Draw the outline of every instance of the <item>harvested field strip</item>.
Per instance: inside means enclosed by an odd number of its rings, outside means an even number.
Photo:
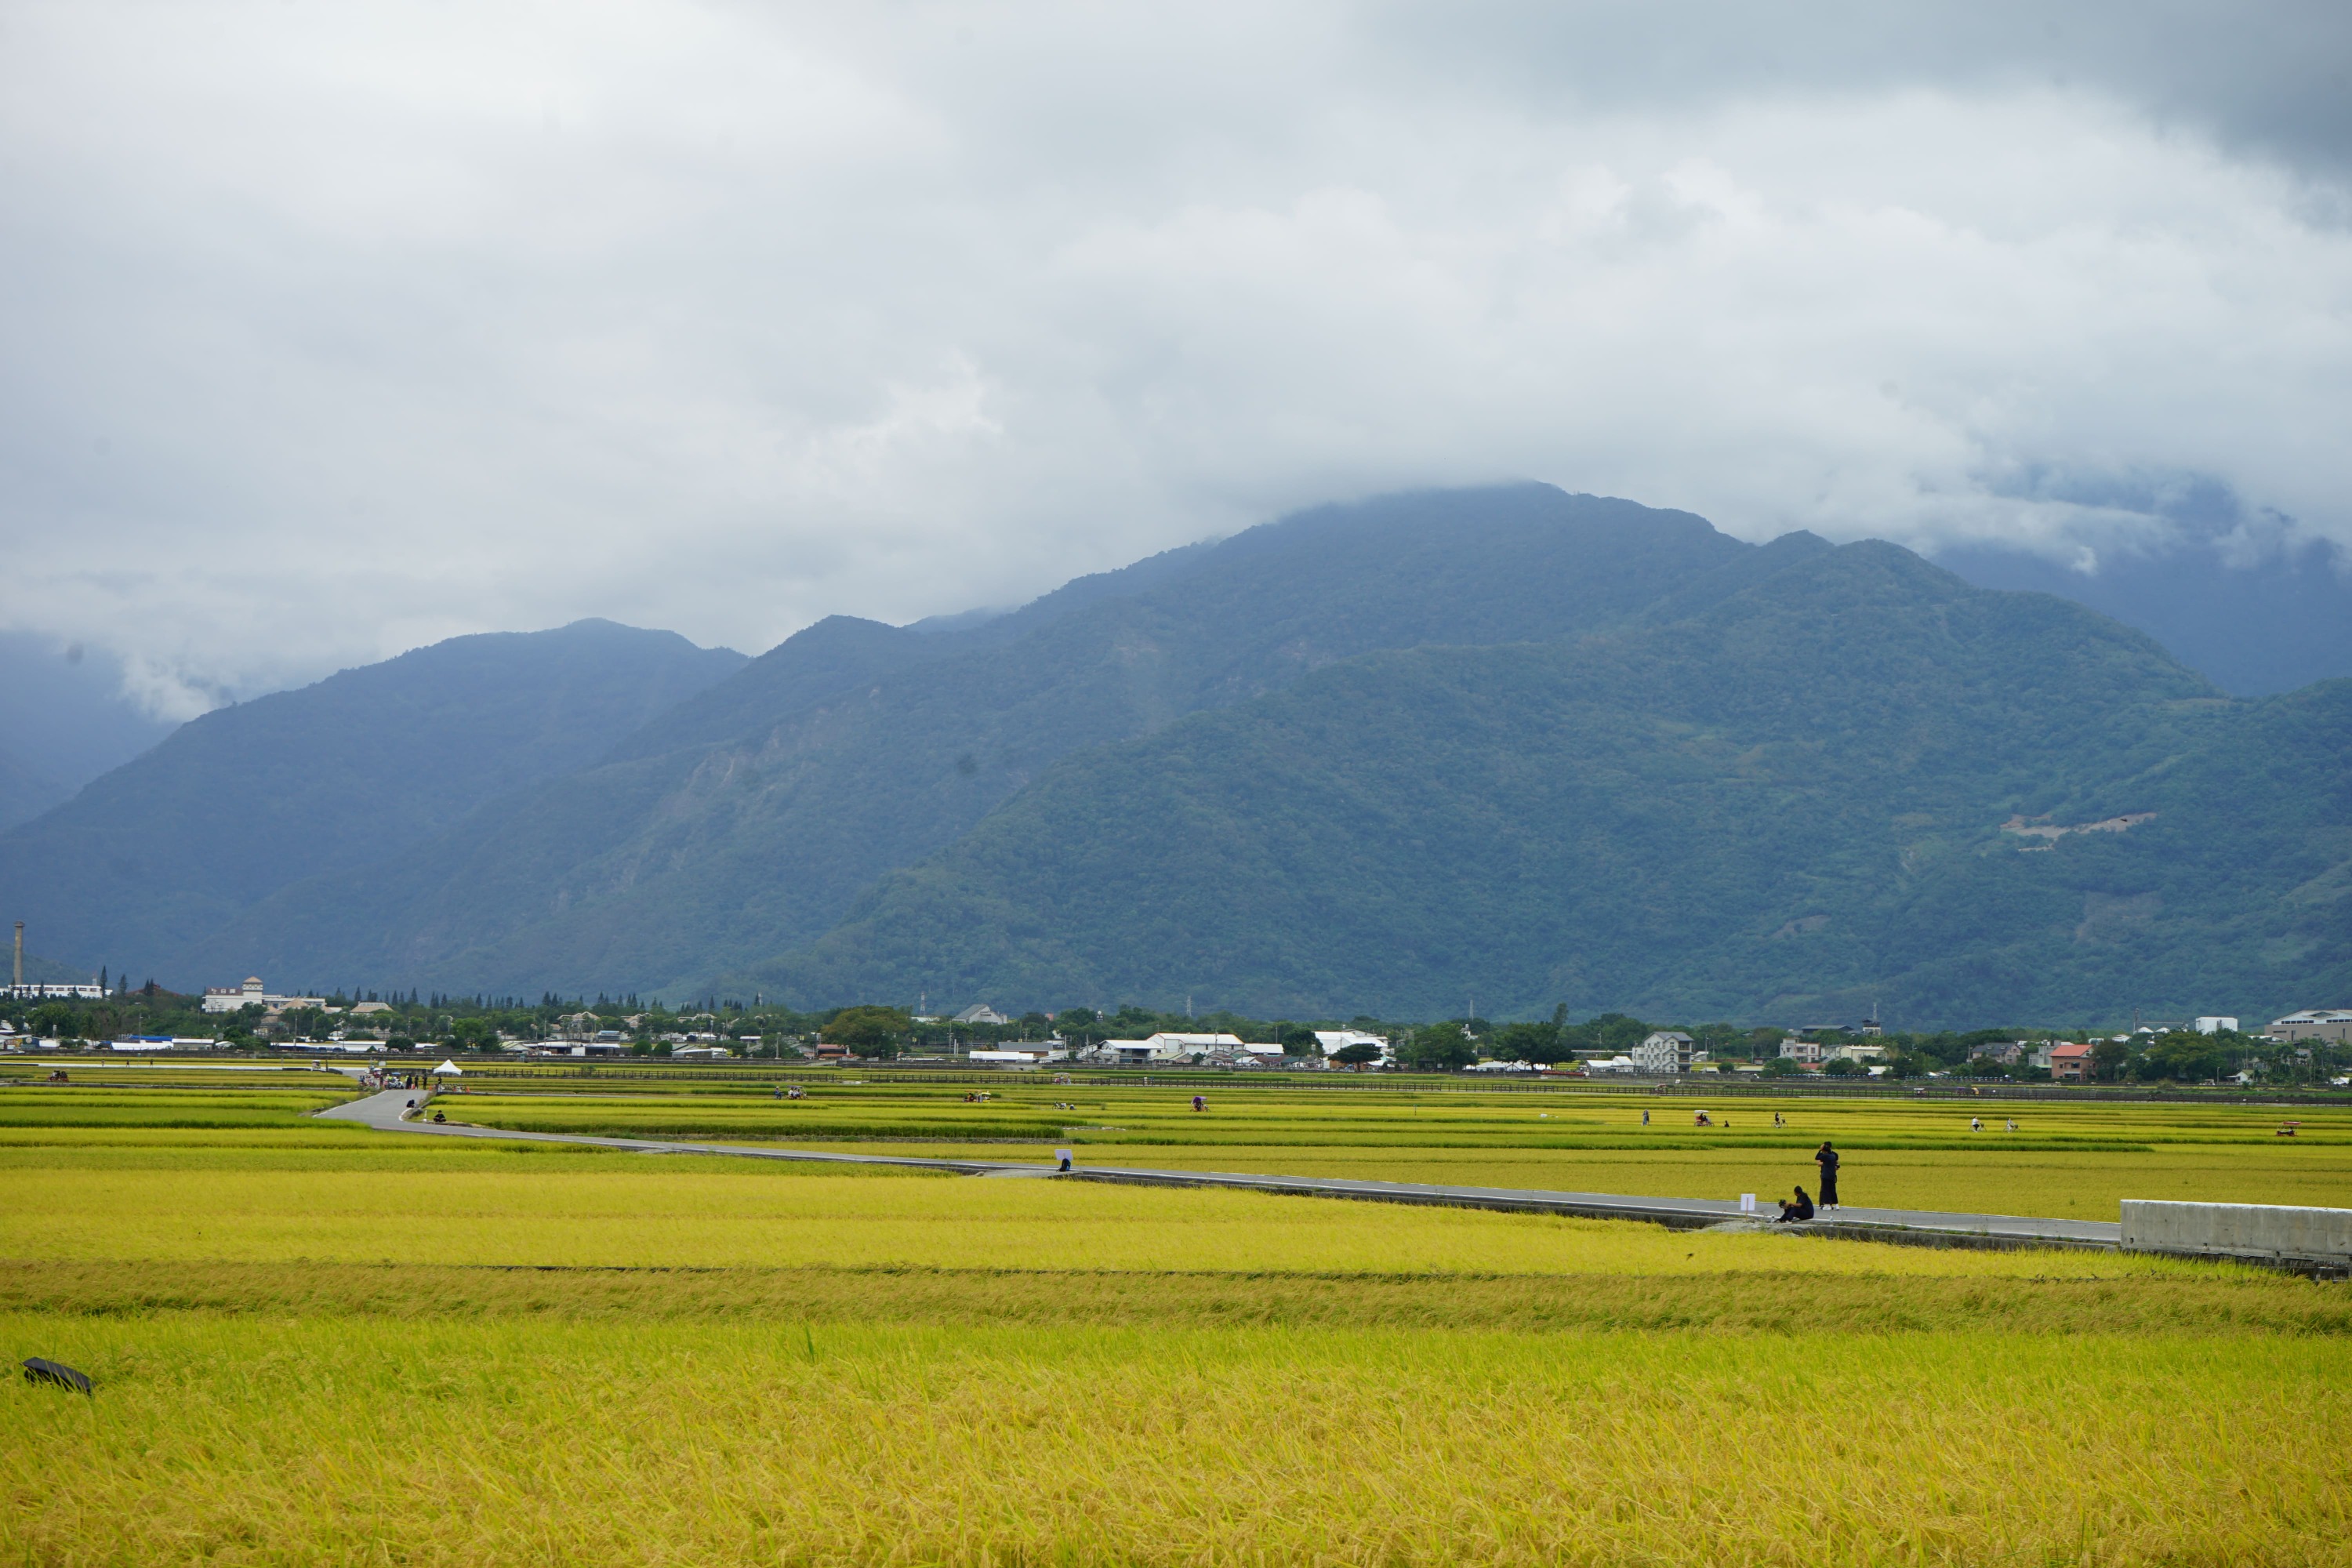
[[[2343,1563],[2352,1529],[2339,1458],[2352,1439],[2352,1370],[2335,1342],[2289,1337],[1560,1335],[1312,1329],[1148,1329],[656,1322],[634,1329],[552,1321],[13,1316],[0,1322],[100,1379],[95,1403],[8,1381],[0,1544],[25,1561],[568,1563],[1704,1563],[2055,1562]]]
[[[1886,1334],[1928,1332],[2352,1335],[2352,1292],[2268,1272],[2216,1268],[2157,1276],[2127,1271],[2070,1278],[1738,1272],[1675,1276],[1609,1274],[1523,1276],[803,1268],[557,1268],[368,1264],[11,1262],[0,1270],[0,1312],[128,1318],[181,1312],[273,1316],[338,1314],[401,1319],[447,1319],[505,1315],[628,1321],[742,1317],[797,1321],[1196,1327],[1268,1326],[1551,1331],[1708,1330],[1718,1332]]]

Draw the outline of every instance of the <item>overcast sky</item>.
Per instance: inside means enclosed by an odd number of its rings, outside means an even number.
[[[2011,540],[2084,563],[2198,526],[2232,530],[2242,555],[2303,535],[2352,542],[2352,5],[1774,4],[794,5],[5,1],[0,24],[0,623],[119,652],[149,704],[176,716],[454,634],[606,616],[754,652],[835,610],[894,620],[1027,598],[1066,578],[1318,501],[1410,485],[1528,478],[1699,511],[1735,534]]]

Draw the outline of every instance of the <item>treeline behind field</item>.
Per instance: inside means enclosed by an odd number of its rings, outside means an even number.
[[[204,1013],[200,998],[167,992],[151,984],[97,1000],[0,1002],[0,1013],[20,1032],[77,1044],[139,1035],[220,1039],[229,1048],[258,1048],[342,1033],[396,1050],[493,1054],[590,1030],[617,1034],[637,1056],[667,1057],[682,1037],[709,1037],[744,1058],[781,1060],[804,1056],[819,1042],[843,1045],[863,1059],[884,1061],[1058,1038],[1076,1050],[1108,1038],[1142,1038],[1160,1032],[1232,1035],[1248,1043],[1279,1044],[1293,1058],[1320,1058],[1315,1030],[1353,1029],[1391,1040],[1397,1068],[1444,1073],[1492,1059],[1558,1067],[1591,1053],[1624,1054],[1656,1027],[1681,1027],[1717,1067],[1760,1061],[1768,1077],[1808,1075],[1781,1047],[1787,1030],[1720,1022],[1663,1026],[1615,1012],[1572,1023],[1561,1003],[1549,1020],[1502,1022],[1473,1016],[1412,1024],[1361,1015],[1344,1019],[1259,1019],[1223,1010],[1195,1015],[1158,1011],[1129,1004],[1112,1013],[1080,1007],[1027,1014],[1001,1025],[960,1024],[873,1003],[807,1012],[761,1003],[715,999],[669,1005],[630,998],[568,999],[329,996],[323,1007],[289,1009],[273,1020],[251,1007],[229,1015]],[[2107,1083],[2211,1083],[2247,1069],[2267,1086],[2321,1085],[2352,1061],[2352,1051],[2315,1041],[2290,1047],[2254,1034],[2177,1032],[2095,1041],[2094,1080]],[[1828,1044],[1870,1043],[1885,1048],[1882,1065],[1897,1080],[1952,1073],[1979,1081],[2049,1081],[2049,1071],[1979,1053],[1984,1046],[2046,1043],[2063,1037],[2049,1029],[2002,1026],[1964,1031],[1825,1035]],[[1832,1059],[1818,1070],[1829,1079],[1865,1077],[1868,1068],[1854,1060]],[[382,1001],[383,1012],[352,1015],[354,1000]]]

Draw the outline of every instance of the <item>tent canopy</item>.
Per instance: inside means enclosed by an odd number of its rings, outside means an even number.
[[[430,1070],[435,1074],[447,1074],[462,1076],[464,1070],[451,1060],[445,1060],[441,1065]]]

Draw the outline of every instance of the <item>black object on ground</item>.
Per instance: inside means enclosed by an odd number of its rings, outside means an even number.
[[[33,1383],[50,1383],[94,1396],[94,1386],[89,1377],[77,1369],[40,1357],[28,1357],[22,1362],[25,1380]]]

